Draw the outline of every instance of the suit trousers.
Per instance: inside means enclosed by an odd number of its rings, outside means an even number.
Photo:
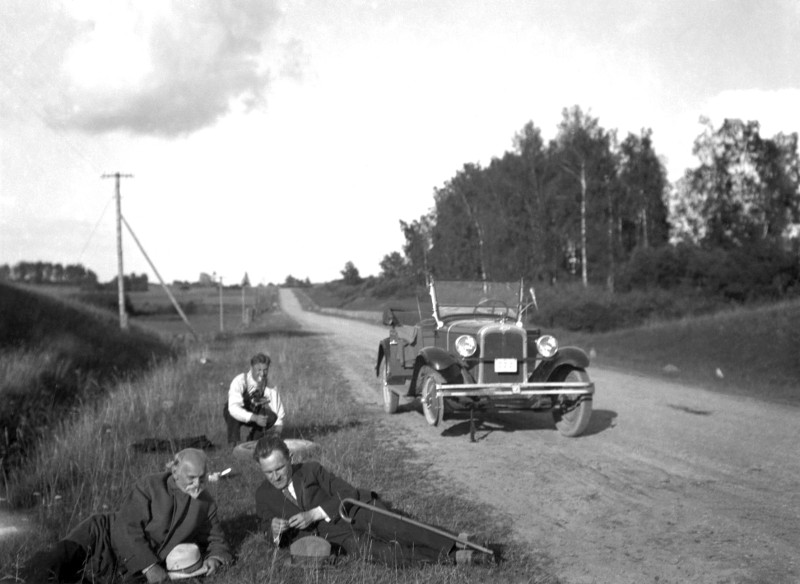
[[[363,508],[357,508],[351,516],[354,520],[349,524],[341,519],[330,523],[320,522],[317,527],[319,535],[344,549],[349,556],[370,560],[395,567],[405,567],[422,563],[433,563],[452,562],[453,558],[449,555],[455,548],[455,542],[451,539],[416,525]],[[379,502],[374,500],[371,504],[380,508],[386,508]]]
[[[240,432],[242,426],[250,428],[247,438],[248,441],[256,440],[260,438],[274,425],[277,420],[277,414],[270,409],[266,408],[262,415],[267,415],[267,425],[262,427],[252,422],[244,423],[237,420],[230,415],[227,402],[223,405],[223,417],[226,423],[228,444],[233,446],[239,443],[241,435]]]
[[[97,584],[120,582],[125,584],[146,582],[146,578],[140,573],[133,574],[125,572],[124,567],[118,563],[110,540],[108,516],[103,514],[95,514],[84,520],[49,550],[37,552],[29,561],[23,575],[25,582],[32,584],[57,583],[61,584],[87,582]]]

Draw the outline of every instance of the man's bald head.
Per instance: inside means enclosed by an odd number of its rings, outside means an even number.
[[[188,448],[178,452],[168,466],[171,469],[172,475],[178,488],[195,499],[202,491],[205,485],[207,470],[207,455],[201,450],[192,448]]]

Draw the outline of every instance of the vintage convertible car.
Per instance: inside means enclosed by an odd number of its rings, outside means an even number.
[[[437,281],[429,278],[428,289],[432,306],[432,317],[424,318],[420,310],[414,313],[388,308],[383,313],[384,324],[390,327],[389,336],[381,341],[378,350],[376,372],[382,384],[385,411],[391,414],[397,412],[400,396],[420,399],[426,420],[431,425],[438,426],[446,413],[461,411],[470,415],[470,434],[474,441],[474,412],[488,410],[498,412],[529,410],[549,410],[560,433],[571,438],[586,431],[591,416],[594,387],[586,371],[590,361],[585,352],[575,347],[560,347],[555,338],[526,323],[532,308],[536,307],[534,289],[526,293],[522,282],[508,283]]]

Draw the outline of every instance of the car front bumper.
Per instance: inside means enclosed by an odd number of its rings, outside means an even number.
[[[595,389],[593,382],[526,382],[524,383],[500,383],[478,384],[435,384],[436,397],[500,397],[504,396],[513,397],[526,396],[567,395],[592,395]]]

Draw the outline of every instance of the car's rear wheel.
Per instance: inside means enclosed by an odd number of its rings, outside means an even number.
[[[592,401],[591,396],[576,396],[562,395],[556,400],[552,412],[556,427],[562,435],[569,437],[576,437],[583,433],[588,426],[592,412]],[[569,371],[561,375],[559,381],[574,382],[589,382],[589,377],[584,369],[570,369]]]
[[[397,412],[399,401],[399,395],[394,392],[389,388],[388,379],[388,364],[385,358],[380,365],[380,376],[382,387],[384,406],[384,411],[389,414],[393,414]]]
[[[424,416],[429,425],[436,426],[443,420],[444,410],[444,401],[442,397],[435,397],[436,390],[435,385],[444,383],[444,378],[432,368],[426,366],[421,369],[420,374],[420,395]]]

